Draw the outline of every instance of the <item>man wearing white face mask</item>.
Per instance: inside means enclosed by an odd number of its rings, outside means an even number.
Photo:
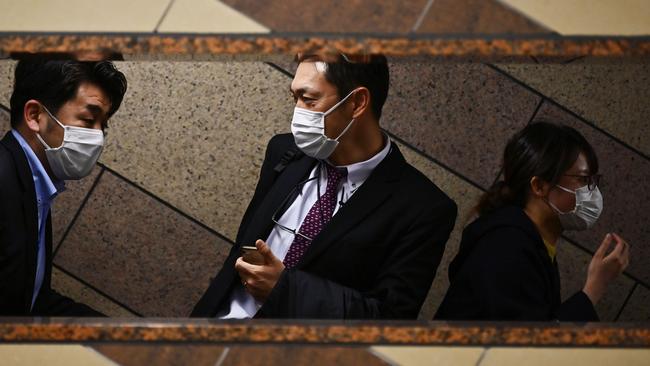
[[[595,224],[603,209],[603,198],[599,189],[598,160],[594,150],[581,134],[571,127],[538,121],[526,127],[510,139],[503,156],[503,181],[498,182],[481,199],[477,207],[478,218],[465,228],[458,253],[449,267],[450,287],[436,315],[437,319],[449,320],[596,321],[598,317],[594,306],[603,296],[608,285],[620,275],[629,263],[629,245],[615,233],[607,234],[594,255],[587,271],[587,277],[583,289],[562,302],[560,294],[559,260],[556,255],[556,247],[564,231],[589,229]]]
[[[193,311],[193,316],[232,318],[416,318],[429,289],[456,217],[456,204],[405,160],[399,149],[381,129],[379,123],[383,104],[387,96],[389,75],[386,58],[380,55],[353,58],[339,54],[330,60],[320,56],[299,56],[297,71],[290,89],[296,103],[291,124],[292,134],[274,136],[269,144],[254,196],[243,218],[234,247],[223,267]],[[257,261],[240,257],[241,246],[255,246],[260,255]]]
[[[87,62],[31,59],[19,61],[16,67],[14,88],[11,98],[11,130],[0,142],[0,316],[102,316],[98,311],[58,294],[50,285],[52,266],[52,233],[50,207],[56,196],[64,190],[64,181],[81,179],[89,174],[100,156],[104,142],[104,133],[108,120],[119,108],[126,89],[126,79],[109,61]]]

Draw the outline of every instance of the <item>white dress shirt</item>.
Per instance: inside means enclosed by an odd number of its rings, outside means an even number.
[[[311,208],[317,200],[319,184],[321,196],[325,191],[327,184],[327,177],[326,168],[321,164],[317,164],[311,171],[309,178],[313,178],[319,175],[320,179],[313,179],[306,182],[299,195],[277,221],[281,225],[297,231]],[[342,180],[337,190],[337,201],[333,215],[337,213],[342,203],[346,202],[366,180],[379,163],[388,155],[391,147],[391,140],[385,135],[385,146],[381,151],[366,161],[338,167],[347,169],[347,177]],[[241,284],[237,284],[231,293],[231,302],[230,308],[218,313],[217,317],[223,319],[237,319],[252,318],[260,308],[262,304],[254,299],[244,288]],[[275,225],[266,241],[274,255],[280,260],[284,259],[294,239],[294,234]]]

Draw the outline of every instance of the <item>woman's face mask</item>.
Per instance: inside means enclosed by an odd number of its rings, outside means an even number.
[[[563,212],[556,207],[550,200],[546,200],[550,206],[558,215],[561,224],[564,230],[584,230],[592,227],[595,223],[601,214],[603,209],[603,197],[597,186],[591,191],[587,185],[579,188],[574,191],[559,185],[555,185],[560,189],[564,191],[575,195],[575,206],[573,210],[567,212]]]
[[[47,114],[64,130],[63,142],[60,147],[54,148],[50,147],[39,134],[36,135],[38,139],[45,148],[45,153],[48,161],[53,173],[58,179],[65,180],[77,180],[83,178],[89,174],[99,158],[103,149],[104,139],[104,135],[101,130],[63,125],[44,105],[43,107]]]

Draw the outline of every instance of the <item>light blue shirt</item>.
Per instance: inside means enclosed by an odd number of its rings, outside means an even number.
[[[36,243],[37,249],[37,264],[35,277],[34,290],[32,298],[31,307],[32,309],[43,283],[45,273],[46,255],[45,239],[47,218],[53,199],[61,192],[66,189],[63,181],[52,181],[42,164],[24,138],[13,128],[12,133],[24,151],[32,173],[36,194],[38,218],[38,242]]]

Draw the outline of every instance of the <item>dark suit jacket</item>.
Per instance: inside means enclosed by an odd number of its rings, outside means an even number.
[[[51,220],[49,214],[46,223],[46,264],[44,280],[34,306],[30,311],[36,271],[38,236],[38,217],[35,188],[30,167],[24,152],[10,131],[0,142],[0,316],[26,316],[30,315],[49,316],[98,316],[102,314],[57,293],[51,289],[52,249],[52,237]]]
[[[561,304],[560,281],[557,262],[551,260],[541,237],[533,223],[521,208],[512,206],[500,209],[490,214],[482,216],[466,227],[461,242],[459,252],[452,262],[449,268],[450,287],[435,316],[436,319],[457,320],[507,320],[540,321],[558,320],[573,321],[597,321],[598,317],[590,300],[583,292],[579,292]]]
[[[393,143],[391,151],[350,199],[341,207],[328,224],[313,241],[296,267],[284,271],[276,285],[256,316],[262,318],[416,318],[430,287],[456,217],[456,204],[422,174],[405,161],[397,146]],[[192,316],[213,317],[220,309],[229,307],[231,290],[240,280],[234,266],[242,245],[253,245],[257,239],[266,239],[273,228],[271,216],[294,187],[308,176],[317,161],[304,155],[288,164],[279,175],[273,170],[285,152],[296,148],[292,134],[274,136],[269,143],[256,190],[240,226],[235,245],[220,271],[194,309]]]

